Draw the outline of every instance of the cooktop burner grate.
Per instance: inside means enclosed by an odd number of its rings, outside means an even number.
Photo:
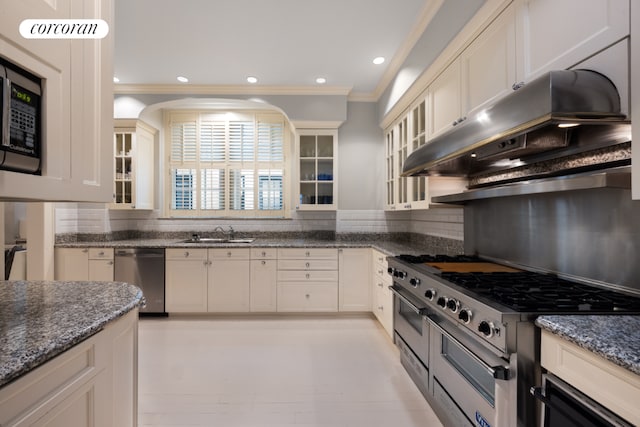
[[[581,312],[593,312],[640,311],[640,298],[606,289],[570,281],[548,274],[530,272],[508,273],[503,272],[483,273],[466,273],[444,272],[440,274],[443,279],[470,290],[481,296],[506,306],[516,311],[545,312],[558,312],[562,311]]]
[[[397,256],[397,258],[405,262],[412,264],[421,264],[429,262],[481,262],[482,260],[476,256],[466,255],[416,255],[402,254]]]

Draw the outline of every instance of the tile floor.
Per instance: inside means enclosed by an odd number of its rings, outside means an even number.
[[[141,319],[139,330],[139,426],[302,427],[414,427],[441,427],[440,422],[401,366],[398,354],[390,339],[376,321],[369,317],[279,317]]]

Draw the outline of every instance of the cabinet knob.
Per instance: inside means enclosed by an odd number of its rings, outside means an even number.
[[[378,261],[381,262],[383,262],[383,258],[382,257],[378,257]]]
[[[383,275],[383,271],[381,270],[377,270],[377,272],[379,275]]]
[[[103,255],[104,257],[105,253],[104,251],[100,251],[98,255],[102,257]]]
[[[228,253],[227,251],[227,256],[230,257],[232,256],[232,252],[230,250]]]
[[[378,306],[378,310],[383,311],[384,307],[382,306]]]
[[[310,298],[310,294],[306,294],[305,296],[308,300]]]
[[[306,279],[310,279],[310,275],[308,272],[306,275]]]
[[[187,251],[184,252],[184,257],[189,257],[190,253]]]
[[[83,253],[87,253],[90,251],[87,249],[83,249],[82,251]]]
[[[262,253],[263,258],[264,257],[266,257],[266,253],[264,250]]]
[[[263,260],[261,263],[262,265],[266,265],[266,261]]]
[[[309,268],[310,267],[310,263],[308,262],[305,264],[306,268]]]
[[[310,252],[308,251],[304,254],[308,257],[310,256]]]
[[[114,262],[113,261],[109,261],[108,264],[109,265],[114,265]]]
[[[376,284],[381,288],[383,288],[383,284],[381,283]]]

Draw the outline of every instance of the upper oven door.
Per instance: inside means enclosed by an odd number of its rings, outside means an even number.
[[[394,310],[393,319],[395,332],[405,341],[426,367],[428,367],[429,362],[429,327],[423,320],[423,314],[426,314],[427,307],[414,296],[397,285],[393,285],[388,288],[394,293]]]
[[[474,425],[488,425],[498,427],[516,426],[517,392],[515,374],[511,369],[509,362],[473,343],[474,337],[465,335],[446,319],[430,316],[429,321],[431,325],[431,369],[434,379]]]

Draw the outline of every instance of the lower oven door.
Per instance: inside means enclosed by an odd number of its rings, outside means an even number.
[[[530,393],[543,402],[544,406],[542,426],[547,427],[629,427],[633,425],[628,423],[568,384],[553,375],[543,374],[542,388],[532,388]]]
[[[508,361],[490,352],[479,344],[473,344],[472,337],[464,335],[452,324],[445,319],[430,318],[431,328],[431,371],[434,381],[434,396],[436,411],[449,421],[444,424],[501,427],[517,426],[516,403],[517,395],[515,373],[510,370]]]
[[[426,307],[415,297],[398,286],[395,285],[388,288],[394,293],[394,311],[393,320],[395,333],[399,335],[427,368],[429,365],[429,327],[423,320],[423,315],[426,311]]]

